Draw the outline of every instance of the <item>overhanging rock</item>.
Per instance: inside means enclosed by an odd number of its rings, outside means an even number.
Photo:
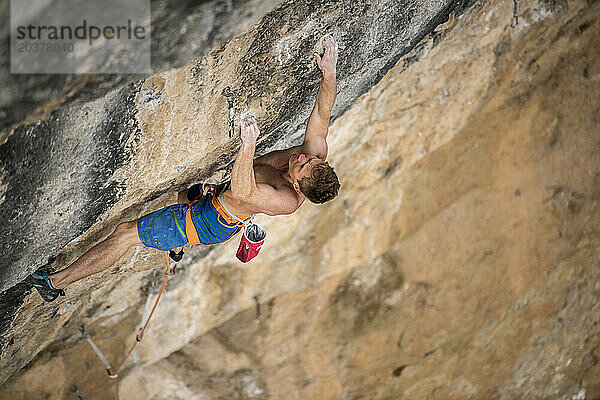
[[[320,75],[312,54],[319,49],[320,38],[329,31],[338,39],[341,54],[338,67],[339,93],[334,112],[337,117],[359,96],[377,82],[390,67],[436,25],[444,20],[456,3],[447,0],[417,1],[349,1],[327,2],[306,0],[287,3],[268,14],[246,33],[228,42],[205,58],[193,61],[178,69],[154,75],[146,80],[114,90],[101,99],[83,104],[71,104],[58,110],[47,120],[20,127],[0,149],[2,180],[2,200],[0,246],[4,260],[10,260],[2,269],[2,291],[14,285],[99,221],[115,222],[124,218],[135,219],[144,209],[144,202],[192,181],[198,181],[232,162],[238,142],[227,137],[225,98],[220,95],[224,87],[230,86],[235,96],[236,114],[251,112],[257,115],[262,132],[258,153],[289,146],[300,141],[319,81]]]

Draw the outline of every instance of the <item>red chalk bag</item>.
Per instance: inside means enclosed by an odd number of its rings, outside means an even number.
[[[264,243],[266,236],[266,232],[262,226],[261,226],[251,220],[243,226],[243,234],[236,255],[239,260],[244,263],[248,262],[258,255]]]

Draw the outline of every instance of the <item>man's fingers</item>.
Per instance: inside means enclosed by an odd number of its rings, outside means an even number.
[[[256,118],[253,116],[248,116],[246,120],[246,125],[247,123],[249,133],[254,136],[258,136],[258,126]]]
[[[326,50],[326,54],[330,57],[333,56],[334,53],[337,49],[336,43],[332,35],[328,35],[324,41],[324,46]]]
[[[336,64],[337,56],[337,43],[334,38],[332,34],[326,34],[322,39],[322,43],[324,50],[322,55],[316,52],[314,54],[317,63],[320,69],[322,69],[321,61],[324,57],[328,63],[332,61]]]
[[[251,131],[251,135],[253,138],[257,138],[259,135],[259,131],[258,127],[256,123],[252,123],[250,126]]]
[[[259,135],[259,131],[257,121],[255,117],[251,115],[247,115],[241,118],[241,137],[243,141],[250,143],[254,143]]]
[[[333,44],[331,42],[331,37],[326,38],[328,39],[323,40],[323,47],[325,47],[325,51],[330,51],[333,46]]]

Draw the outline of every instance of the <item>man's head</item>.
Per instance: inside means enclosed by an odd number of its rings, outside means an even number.
[[[293,187],[299,193],[301,193],[312,202],[319,204],[331,200],[337,196],[340,185],[338,178],[332,167],[327,163],[315,156],[307,156],[303,154],[296,154],[291,157],[289,161],[289,173],[293,181]]]

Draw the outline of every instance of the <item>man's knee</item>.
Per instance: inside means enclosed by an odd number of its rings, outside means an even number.
[[[139,242],[139,238],[137,230],[137,220],[132,221],[124,222],[118,225],[113,235],[117,240],[133,245]]]

